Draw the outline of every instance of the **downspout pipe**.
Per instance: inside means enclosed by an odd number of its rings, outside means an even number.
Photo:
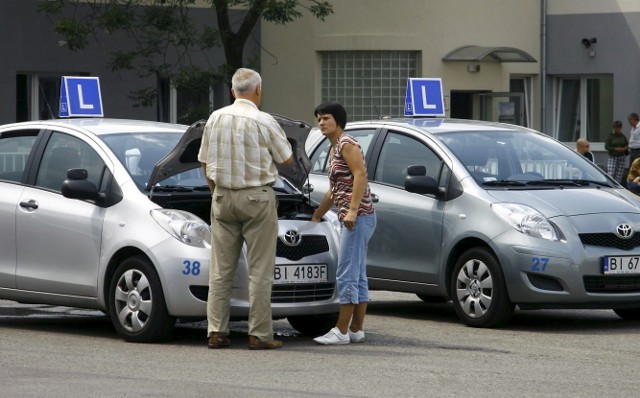
[[[541,21],[540,66],[540,131],[545,132],[546,128],[546,58],[547,14],[547,0],[541,0]]]

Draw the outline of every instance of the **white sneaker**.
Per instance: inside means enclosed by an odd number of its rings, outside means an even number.
[[[344,334],[340,332],[340,330],[336,327],[334,327],[325,335],[314,338],[314,341],[319,344],[326,345],[342,345],[350,343],[350,339],[348,334]]]
[[[351,343],[359,343],[364,342],[365,338],[365,334],[363,329],[357,332],[353,332],[349,329],[348,328],[348,332],[349,338]]]

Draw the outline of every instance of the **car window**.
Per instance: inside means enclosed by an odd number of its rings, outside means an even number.
[[[438,182],[442,166],[442,161],[434,152],[421,142],[411,137],[398,133],[390,132],[385,138],[380,155],[379,161],[377,162],[374,179],[376,181],[403,187],[405,178],[407,175],[407,167],[413,165],[423,165],[426,169],[426,175],[432,177]]]
[[[12,132],[4,134],[0,137],[0,180],[16,181],[17,182],[21,181],[22,176],[26,166],[27,159],[34,145],[39,130],[27,130],[29,131]]]
[[[77,138],[66,134],[56,132],[52,134],[44,151],[36,179],[36,186],[46,188],[60,192],[62,182],[66,179],[67,170],[77,168],[86,169],[88,173],[88,180],[94,183],[97,187],[101,187],[104,173],[105,165],[101,158],[88,144]]]
[[[310,158],[312,164],[310,172],[318,173],[327,173],[327,162],[330,149],[330,144],[329,140],[325,138],[316,149],[313,153]],[[348,130],[346,133],[354,137],[362,147],[363,153],[367,154],[374,136],[376,130],[372,129],[366,129],[362,130]]]
[[[544,135],[524,132],[492,131],[464,132],[446,133],[439,136],[440,140],[450,148],[476,181],[480,184],[491,185],[497,181],[507,180],[524,182],[537,181],[574,179],[579,180],[589,180],[606,184],[606,176],[595,165],[573,150]]]
[[[155,166],[164,157],[177,145],[181,135],[169,132],[161,132],[155,133],[146,132],[142,133],[120,133],[100,136],[102,139],[125,167],[140,190],[144,191]],[[207,186],[202,167],[197,167],[158,181],[156,186],[177,186],[194,187]]]

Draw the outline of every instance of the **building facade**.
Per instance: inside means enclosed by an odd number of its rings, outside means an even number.
[[[581,137],[589,139],[600,163],[606,163],[603,142],[614,120],[626,121],[626,114],[640,111],[640,74],[636,73],[640,60],[640,2],[636,0],[471,0],[330,0],[335,12],[322,22],[309,15],[284,25],[259,23],[245,49],[246,60],[258,59],[263,79],[263,109],[313,123],[313,109],[318,103],[328,100],[339,101],[347,107],[351,120],[398,116],[403,112],[407,79],[413,77],[442,78],[446,117],[492,120],[518,124],[538,129],[570,145]],[[221,84],[202,94],[176,89],[170,76],[140,76],[137,71],[113,72],[109,66],[110,52],[128,47],[124,37],[91,44],[87,49],[73,52],[57,44],[60,39],[47,15],[38,11],[38,0],[3,0],[0,4],[0,29],[6,38],[0,44],[3,61],[0,65],[0,123],[57,117],[60,77],[65,75],[100,76],[105,116],[179,122],[183,121],[187,103],[201,104],[211,110],[229,103],[228,88]],[[161,95],[150,107],[136,107],[130,93],[155,86]],[[223,52],[220,48],[203,55],[194,62],[201,67],[215,69],[225,62]],[[214,13],[203,2],[191,11],[198,25],[211,25]]]
[[[402,115],[407,77],[433,77],[442,79],[447,117],[468,118],[508,122],[535,128],[571,145],[581,136],[593,142],[599,162],[606,162],[603,143],[614,119],[625,122],[628,112],[640,112],[640,97],[637,67],[640,54],[640,2],[633,0],[434,0],[404,0],[396,3],[383,0],[331,0],[335,12],[323,22],[305,18],[285,26],[262,23],[262,72],[266,87],[264,100],[270,110],[312,122],[314,105],[327,100],[342,102],[346,107],[352,120]]]
[[[0,30],[5,38],[0,43],[0,54],[3,60],[0,64],[0,123],[53,118],[58,117],[58,112],[61,76],[99,76],[105,117],[139,119],[186,123],[195,107],[205,116],[213,109],[228,104],[230,99],[228,89],[221,83],[207,90],[176,89],[172,75],[141,75],[140,71],[132,70],[114,72],[110,66],[112,52],[131,48],[129,39],[124,36],[105,37],[98,42],[92,40],[86,49],[71,51],[57,43],[63,38],[55,33],[53,23],[44,12],[38,12],[38,0],[1,0],[0,5]],[[225,62],[223,49],[218,49],[195,55],[192,59],[194,65],[214,71]],[[196,7],[190,9],[190,15],[198,27],[215,25],[215,14],[210,8]],[[157,99],[147,106],[138,106],[131,93],[157,88]],[[259,55],[259,26],[245,48],[246,59],[257,59]]]

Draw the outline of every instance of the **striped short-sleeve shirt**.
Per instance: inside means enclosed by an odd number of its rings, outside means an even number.
[[[330,163],[329,172],[329,176],[334,203],[338,208],[338,215],[341,222],[348,212],[352,197],[354,178],[350,171],[346,162],[341,154],[342,147],[347,143],[354,145],[358,148],[364,160],[364,155],[361,147],[357,141],[350,135],[342,134],[339,139],[333,156]],[[367,184],[358,209],[358,216],[368,214],[372,214],[374,210],[368,183]]]
[[[278,174],[275,163],[282,163],[292,156],[292,149],[283,130],[275,119],[267,113],[260,111],[252,101],[237,98],[233,104],[213,112],[205,125],[198,160],[207,165],[207,177],[213,181],[219,186],[230,189],[240,189],[274,184]]]

